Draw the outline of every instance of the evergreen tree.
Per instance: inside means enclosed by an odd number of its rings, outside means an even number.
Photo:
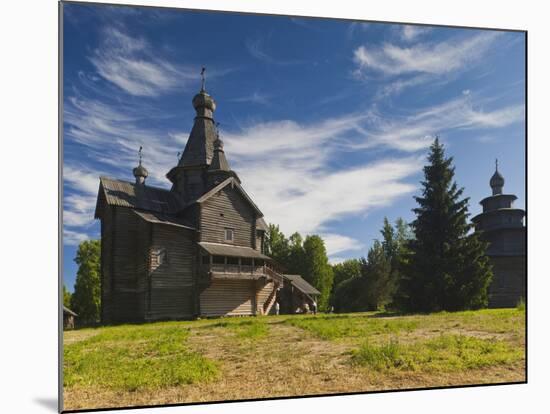
[[[71,306],[71,294],[67,289],[65,285],[63,285],[63,304],[65,307],[70,308]]]
[[[387,217],[384,217],[384,221],[382,230],[380,231],[383,237],[382,246],[384,252],[387,259],[391,261],[395,260],[397,253],[398,248],[397,243],[396,235],[395,231],[393,227],[390,223]]]
[[[360,268],[360,275],[346,279],[337,285],[334,292],[332,304],[337,312],[352,312],[371,311],[378,310],[384,306],[391,302],[393,291],[394,293],[394,282],[392,275],[390,262],[386,256],[382,243],[376,240],[368,252],[367,259],[362,258],[358,261]]]
[[[269,224],[268,232],[268,236],[266,242],[266,246],[267,254],[272,257],[275,261],[284,266],[288,262],[289,254],[289,241],[285,236],[280,230],[278,225]]]
[[[454,180],[454,168],[452,164],[452,157],[445,159],[444,148],[437,137],[430,148],[429,164],[424,167],[424,177],[422,195],[414,198],[419,206],[413,210],[417,217],[412,224],[415,237],[408,244],[409,252],[403,278],[400,283],[400,296],[403,306],[409,311],[429,311],[471,309],[487,306],[487,289],[492,276],[490,265],[485,252],[486,244],[479,239],[476,233],[470,232],[472,225],[468,223],[468,198],[462,198],[463,188],[459,188]]]
[[[304,250],[304,273],[301,275],[321,292],[318,305],[320,310],[327,310],[329,303],[329,299],[334,277],[332,268],[328,262],[324,241],[317,235],[307,236],[303,244]]]
[[[407,302],[405,297],[403,296],[404,292],[399,287],[406,282],[403,281],[405,271],[408,261],[410,255],[409,246],[410,241],[414,238],[409,225],[406,221],[399,217],[395,222],[395,233],[396,255],[391,259],[392,275],[394,282],[395,291],[393,293],[393,298],[389,307],[396,309],[404,309]]]
[[[289,237],[288,258],[285,264],[286,269],[288,274],[296,274],[300,275],[304,274],[305,270],[305,251],[303,245],[303,241],[302,236],[296,232]]]
[[[366,310],[378,310],[384,306],[391,302],[395,288],[395,280],[391,264],[391,257],[388,257],[383,244],[377,240],[369,250],[366,261],[363,263],[362,276],[365,280],[364,286]]]
[[[76,256],[74,260],[79,266],[77,274],[74,292],[71,299],[71,307],[79,316],[79,322],[86,324],[99,322],[100,316],[100,254],[100,240],[89,240],[80,243]]]

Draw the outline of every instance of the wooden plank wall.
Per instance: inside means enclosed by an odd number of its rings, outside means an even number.
[[[112,273],[112,256],[113,222],[112,216],[113,212],[111,207],[107,206],[101,211],[101,319],[103,323],[110,323],[112,320],[112,289],[111,285]]]
[[[148,258],[145,250],[147,233],[140,230],[139,219],[131,209],[123,207],[111,207],[113,211],[113,226],[111,282],[112,300],[110,307],[111,320],[115,322],[139,321],[144,319],[145,303],[145,291],[146,285],[144,272]]]
[[[151,289],[148,320],[189,318],[193,316],[194,310],[193,300],[194,284],[194,259],[196,255],[196,245],[194,241],[195,235],[194,231],[156,223],[153,227],[152,243],[150,249],[151,258],[150,267]],[[164,263],[159,264],[156,259],[156,253],[163,248],[166,254]]]
[[[201,214],[201,241],[207,242],[226,243],[224,229],[229,228],[234,229],[234,245],[244,246],[253,248],[255,243],[255,213],[238,190],[231,188],[231,186],[227,186],[203,203]]]
[[[211,285],[200,294],[200,304],[201,316],[207,316],[205,317],[232,315],[253,315],[253,297],[255,294],[255,282],[248,280],[213,280]]]
[[[526,261],[525,256],[496,256],[490,258],[493,268],[493,279],[489,287],[489,307],[493,308],[516,307],[520,299],[525,300],[526,296],[525,288],[526,274]]]

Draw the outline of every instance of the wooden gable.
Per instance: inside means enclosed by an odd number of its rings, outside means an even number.
[[[226,185],[221,188],[200,203],[200,219],[201,241],[205,242],[222,243],[255,248],[256,244],[256,239],[255,235],[256,227],[257,211],[249,201],[236,186]],[[227,231],[231,232],[231,237],[228,239]]]

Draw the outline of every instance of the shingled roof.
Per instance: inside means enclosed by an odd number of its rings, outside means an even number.
[[[271,260],[271,258],[249,247],[229,245],[225,244],[214,243],[206,242],[199,242],[200,247],[204,249],[208,253],[212,255],[221,256],[241,257],[250,258],[255,258],[267,260]]]
[[[304,280],[300,275],[296,275],[284,274],[283,276],[289,280],[293,286],[307,295],[320,295],[321,292]]]
[[[178,217],[168,215],[160,213],[151,212],[147,212],[134,210],[134,213],[144,220],[151,223],[156,224],[163,224],[193,230],[197,229],[184,220]]]
[[[141,185],[130,182],[108,178],[109,177],[100,177],[100,188],[96,208],[95,217],[99,219],[99,214],[101,206],[100,203],[104,201],[109,205],[124,207],[166,214],[173,214],[181,209],[181,205],[175,194],[168,190],[146,185]]]

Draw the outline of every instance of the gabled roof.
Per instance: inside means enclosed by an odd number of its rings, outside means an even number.
[[[106,204],[111,205],[125,207],[167,214],[173,214],[180,210],[181,205],[176,195],[168,190],[146,185],[141,185],[130,182],[108,178],[109,177],[100,177],[100,186],[96,208],[95,217],[98,218],[101,197],[103,194]]]
[[[283,276],[290,281],[292,285],[302,292],[307,295],[319,295],[322,293],[319,291],[305,280],[299,275],[294,275],[284,274]]]
[[[235,177],[229,177],[221,183],[207,192],[195,201],[195,202],[199,203],[203,203],[215,194],[227,186],[231,184],[235,188],[240,191],[243,196],[248,202],[253,209],[254,209],[260,218],[263,214],[241,186],[238,181]]]
[[[267,260],[271,260],[271,258],[249,247],[237,246],[218,243],[202,242],[198,242],[199,246],[205,250],[208,254],[219,256],[241,257],[248,258],[255,258]]]
[[[189,229],[192,230],[196,230],[196,228],[192,226],[181,218],[160,213],[140,211],[134,210],[134,213],[144,220],[151,223],[156,224],[162,224]]]

